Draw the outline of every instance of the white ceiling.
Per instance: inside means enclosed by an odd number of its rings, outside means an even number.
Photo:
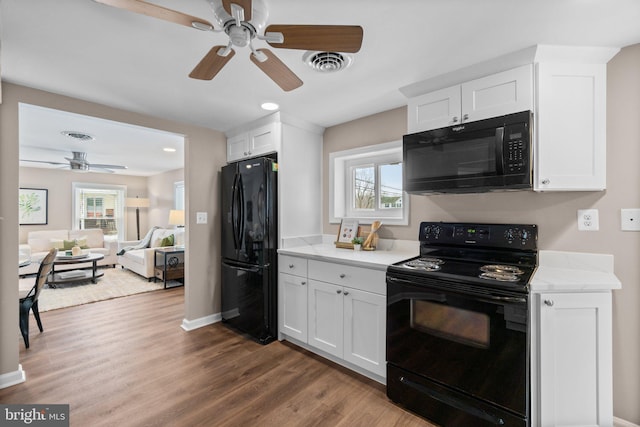
[[[640,0],[400,0],[390,1],[352,0],[267,0],[269,15],[268,24],[356,24],[364,27],[364,40],[350,67],[337,73],[322,74],[308,68],[301,60],[304,50],[272,49],[305,83],[293,92],[284,92],[250,61],[248,48],[237,49],[236,55],[212,81],[194,80],[186,77],[211,46],[228,43],[225,33],[208,33],[103,5],[90,0],[2,0],[0,4],[1,42],[0,61],[2,80],[136,112],[225,131],[268,114],[258,106],[265,100],[277,102],[284,113],[326,127],[404,105],[407,99],[398,91],[401,87],[537,44],[623,47],[640,42]],[[216,22],[206,0],[152,0],[156,4]],[[88,160],[99,163],[128,163],[115,156],[106,161],[90,153]],[[256,47],[268,47],[264,41],[253,41]],[[38,140],[29,138],[29,145],[39,145]]]

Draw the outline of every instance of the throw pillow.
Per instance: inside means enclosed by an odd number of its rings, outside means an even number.
[[[75,245],[76,247],[76,240],[63,240],[63,247],[62,249],[66,251],[67,250],[71,250]]]
[[[87,243],[87,238],[86,236],[82,236],[75,239],[77,245],[82,249],[89,249],[89,247]]]
[[[167,246],[173,246],[174,244],[174,234],[172,234],[162,239],[160,246],[164,247]]]
[[[50,239],[51,244],[51,248],[55,248],[61,250],[64,248],[63,240],[61,239]]]

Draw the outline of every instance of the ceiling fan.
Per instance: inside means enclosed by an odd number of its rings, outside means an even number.
[[[234,48],[250,46],[251,52],[250,60],[286,92],[300,87],[303,83],[270,49],[255,49],[252,42],[255,38],[266,41],[271,47],[317,51],[331,51],[354,53],[359,51],[362,43],[363,29],[359,26],[333,25],[270,25],[264,29],[268,16],[268,11],[264,0],[207,0],[211,7],[216,21],[215,26],[208,21],[141,0],[95,0],[96,2],[190,27],[203,31],[224,32],[229,36],[228,45],[216,45],[210,50],[189,74],[192,79],[212,80],[235,54]]]
[[[63,165],[69,167],[70,170],[83,172],[92,171],[98,171],[110,173],[114,173],[113,169],[127,169],[127,167],[119,165],[97,164],[89,163],[86,158],[88,153],[82,152],[72,151],[73,158],[65,157],[68,163],[49,161],[47,161],[20,159],[20,161],[40,163],[44,163],[54,165]]]

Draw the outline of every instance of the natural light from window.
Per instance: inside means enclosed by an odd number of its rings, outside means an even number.
[[[362,223],[369,223],[377,219],[383,220],[385,224],[395,224],[399,225],[408,224],[408,197],[402,188],[402,141],[396,141],[382,144],[337,152],[330,154],[330,222],[339,222],[343,218],[356,218]]]
[[[91,183],[73,183],[73,222],[72,229],[76,230],[101,228],[105,236],[117,236],[118,240],[125,240],[124,233],[125,229],[124,218],[124,203],[126,191],[126,186],[114,185],[106,185]]]

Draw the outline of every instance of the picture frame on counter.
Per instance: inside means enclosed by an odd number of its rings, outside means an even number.
[[[339,229],[337,238],[335,244],[337,248],[353,249],[352,238],[359,236],[360,231],[359,228],[359,222],[357,219],[343,218],[341,221]]]

